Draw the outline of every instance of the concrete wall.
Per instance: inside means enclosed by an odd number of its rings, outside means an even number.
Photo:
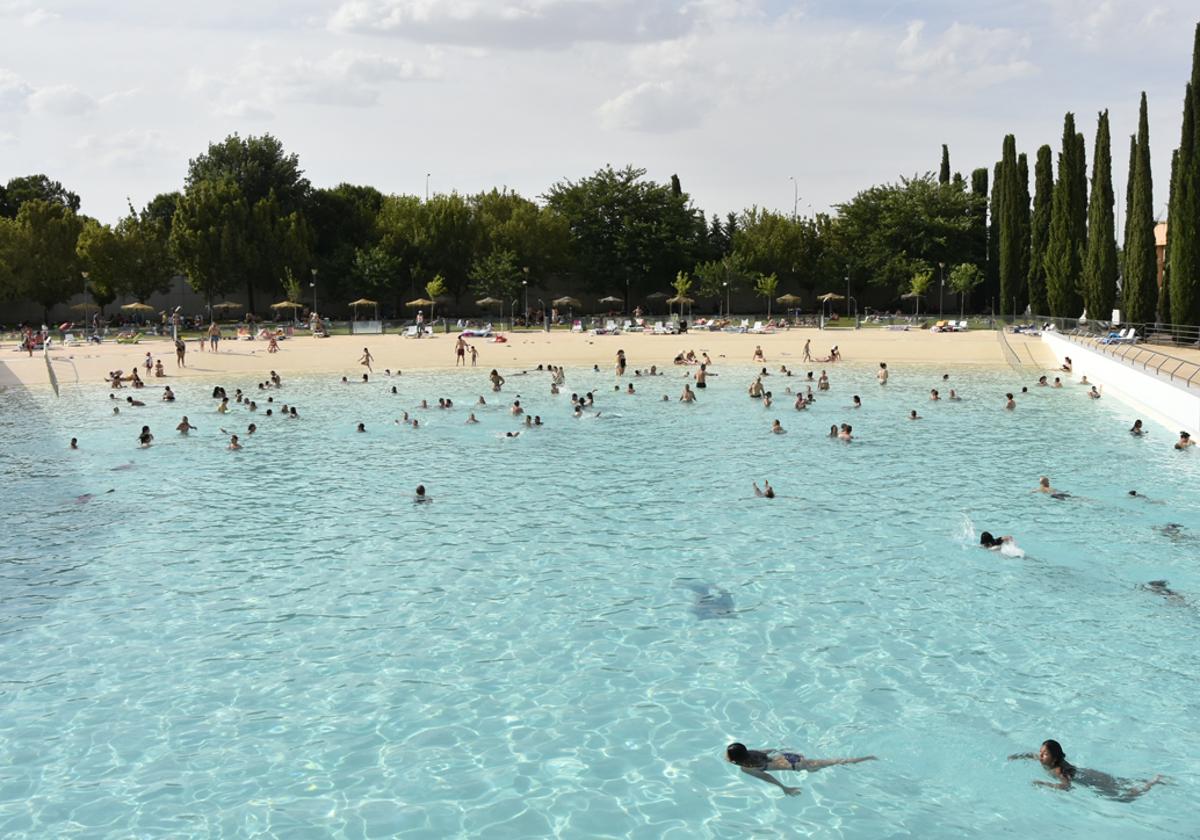
[[[1052,332],[1043,332],[1042,340],[1054,354],[1056,367],[1061,365],[1065,357],[1070,356],[1073,364],[1072,378],[1076,381],[1083,375],[1103,389],[1104,398],[1115,397],[1127,404],[1145,419],[1151,419],[1171,429],[1188,431],[1194,436],[1200,435],[1200,393],[1173,383],[1166,378],[1144,371],[1064,338]]]

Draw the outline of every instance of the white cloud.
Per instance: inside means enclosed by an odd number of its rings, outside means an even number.
[[[345,0],[329,18],[329,28],[339,32],[395,35],[421,42],[514,48],[562,48],[581,42],[636,43],[675,38],[691,30],[696,17],[688,3],[669,0],[472,0]],[[709,3],[724,8],[728,2]]]
[[[34,89],[17,74],[4,68],[0,68],[0,113],[22,111],[26,106],[27,101]]]
[[[49,22],[57,20],[61,17],[58,13],[52,12],[41,8],[37,8],[23,15],[21,21],[24,26],[31,28],[36,27]]]
[[[84,136],[75,143],[75,148],[86,154],[89,160],[111,168],[137,168],[145,166],[150,158],[160,158],[175,151],[165,141],[162,133],[156,130],[140,130],[133,129],[113,134],[100,135],[90,134]]]
[[[38,89],[28,96],[27,100],[29,109],[34,112],[59,116],[81,116],[97,109],[97,101],[70,84],[48,86]]]
[[[898,68],[908,74],[897,82],[910,82],[934,76],[947,87],[977,87],[1001,83],[1033,73],[1036,68],[1027,58],[1032,43],[1028,36],[1008,29],[991,29],[955,22],[933,39],[925,39],[925,22],[915,21],[908,25],[905,34],[896,51]]]
[[[693,91],[677,81],[662,81],[644,82],[603,103],[598,109],[598,114],[603,125],[611,130],[630,130],[655,133],[670,133],[693,128],[701,122],[705,105],[704,101]]]
[[[339,50],[317,61],[303,58],[281,63],[256,49],[249,58],[227,75],[213,75],[194,69],[188,75],[188,87],[214,96],[218,113],[236,117],[264,118],[271,116],[279,106],[291,103],[353,107],[370,107],[379,103],[383,90],[390,84],[436,78],[439,74],[435,67],[378,54]]]

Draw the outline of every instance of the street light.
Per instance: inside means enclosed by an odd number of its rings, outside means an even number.
[[[794,192],[793,215],[793,221],[796,220],[798,212],[798,183],[796,180],[795,176],[789,176],[789,180],[791,180],[793,184]]]
[[[529,318],[528,295],[528,286],[529,268],[523,266],[524,278],[522,282],[524,293],[524,319],[526,327],[528,326]]]
[[[425,189],[425,200],[427,204],[429,197],[429,181],[431,173],[426,172],[426,176]]]
[[[943,314],[944,282],[944,262],[939,261],[938,265],[939,269],[939,318],[941,318]]]
[[[310,283],[310,287],[313,291],[314,302],[313,311],[314,316],[319,317],[317,306],[317,296],[316,283],[318,272],[318,268],[312,268],[311,271],[312,280]]]
[[[847,288],[846,302],[847,308],[847,316],[849,316],[849,310],[851,297],[850,290],[850,276],[847,269],[847,273],[845,277]]]
[[[730,313],[729,304],[729,296],[728,285],[729,285],[727,281],[721,282],[725,292],[725,310],[724,317],[728,318]]]

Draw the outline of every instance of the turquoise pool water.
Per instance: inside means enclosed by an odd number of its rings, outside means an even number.
[[[995,836],[1192,837],[1197,830],[1200,690],[1199,454],[1173,452],[1174,430],[1152,427],[1146,440],[1126,435],[1133,415],[1113,399],[1092,403],[1078,386],[1019,395],[1017,412],[1003,412],[1003,394],[1024,384],[1015,373],[898,369],[883,389],[869,367],[839,366],[813,409],[799,414],[782,392],[798,378],[769,377],[780,403],[769,411],[744,396],[751,369],[722,369],[694,406],[660,402],[681,390],[678,368],[614,395],[612,374],[570,369],[564,394],[551,397],[547,375],[511,376],[502,395],[488,390],[483,370],[397,377],[344,386],[331,377],[287,380],[275,400],[299,405],[300,421],[214,411],[210,382],[174,382],[180,401],[112,412],[106,389],[65,389],[62,398],[9,391],[0,419],[7,531],[0,554],[0,835],[8,837],[926,837]],[[1004,757],[1057,737],[1074,763],[1137,779],[1162,772],[1173,780],[1131,803],[1034,787],[1040,768]],[[879,762],[780,776],[804,791],[791,799],[721,760],[731,740],[825,757],[877,754]],[[1027,557],[1007,557],[973,547],[980,529],[1014,535]],[[547,424],[511,440],[507,403],[517,397]],[[601,418],[571,418],[570,392],[595,390]],[[253,420],[261,427],[240,453],[227,453],[219,427],[241,431]],[[1074,497],[1060,502],[1029,492],[1043,473]],[[823,436],[835,422],[853,422],[857,441],[845,446]],[[928,388],[958,389],[964,402],[928,403]],[[1139,587],[1165,577],[1184,604]],[[418,401],[449,396],[456,408],[413,412]],[[780,498],[754,499],[750,481],[767,478]],[[463,423],[479,393],[489,399],[476,427]],[[200,430],[183,439],[171,431],[185,412]],[[393,424],[403,409],[422,418],[421,430]],[[143,422],[157,435],[151,449],[135,447]],[[694,589],[708,587],[721,604],[707,610]],[[412,504],[415,484],[428,486],[432,504]],[[790,434],[766,432],[776,416]],[[228,391],[255,383],[226,378]]]

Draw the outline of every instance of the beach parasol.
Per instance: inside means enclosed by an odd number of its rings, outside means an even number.
[[[359,299],[348,304],[355,309],[355,320],[357,320],[357,310],[359,306],[374,306],[375,310],[376,320],[378,320],[378,302],[376,301],[364,298]]]
[[[647,300],[660,300],[668,298],[670,296],[666,293],[660,292],[656,292],[648,295],[646,297]]]
[[[304,304],[297,303],[290,301],[282,301],[273,304],[269,307],[273,310],[294,309],[303,309]]]
[[[834,292],[828,292],[816,298],[823,302],[827,302],[835,300],[844,300],[845,297]]]
[[[921,295],[914,292],[909,292],[901,295],[901,299],[905,300],[912,299],[916,300],[914,315],[914,318],[919,317],[919,306]]]
[[[406,307],[419,307],[432,306],[435,302],[426,298],[419,298],[406,303]]]
[[[503,304],[501,300],[489,296],[484,298],[480,299],[475,302],[478,306],[484,307],[499,304]]]
[[[792,294],[786,294],[776,298],[776,302],[789,306],[799,303],[801,300],[800,296]]]
[[[232,310],[245,308],[242,304],[231,301],[226,301],[213,305],[211,309],[218,310]]]
[[[552,303],[555,307],[566,307],[573,308],[580,307],[581,305],[580,301],[570,296],[565,296],[553,300]]]
[[[599,299],[599,302],[603,304],[622,304],[625,302],[622,298],[610,295]]]
[[[672,305],[677,304],[692,304],[695,302],[692,298],[684,296],[676,296],[671,298],[667,299],[667,303]]]
[[[136,312],[150,312],[155,311],[153,307],[144,303],[138,302],[126,304],[120,307],[123,311]]]

